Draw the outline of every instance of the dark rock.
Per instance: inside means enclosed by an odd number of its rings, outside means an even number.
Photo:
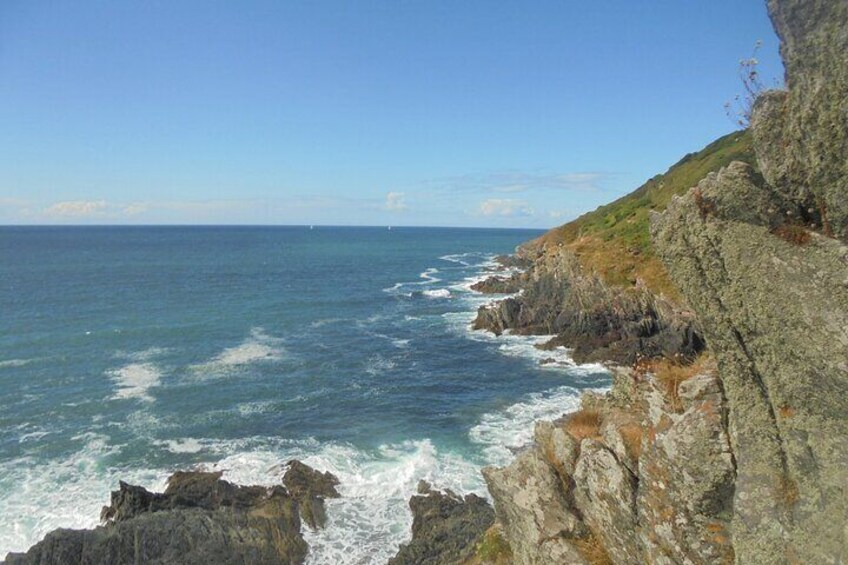
[[[233,564],[298,564],[304,561],[308,548],[301,534],[296,501],[282,487],[238,486],[220,479],[220,473],[180,472],[171,476],[165,493],[152,493],[141,487],[120,483],[119,490],[112,492],[112,504],[101,513],[107,523],[92,530],[56,529],[25,553],[6,556],[6,565],[68,565],[102,563],[117,564],[176,564],[197,565],[210,563]]]
[[[472,494],[467,495],[463,498],[449,491],[441,492],[432,490],[426,481],[420,481],[418,489],[419,495],[411,497],[409,504],[413,514],[412,539],[408,544],[402,545],[397,555],[389,561],[390,565],[434,564],[446,565],[463,563],[473,556],[477,544],[494,522],[494,512],[491,507],[484,499]]]
[[[512,294],[518,292],[521,288],[521,282],[519,277],[502,278],[504,277],[491,276],[484,280],[474,284],[470,288],[475,291],[485,294]]]
[[[312,529],[323,528],[326,524],[326,514],[324,502],[325,498],[336,498],[341,497],[336,488],[339,484],[338,478],[328,472],[322,473],[297,460],[293,460],[288,463],[288,469],[283,478],[283,483],[298,502],[301,517]]]
[[[704,340],[693,314],[677,307],[663,297],[656,296],[643,287],[627,288],[609,286],[596,276],[584,273],[572,252],[563,247],[543,249],[526,274],[514,280],[524,290],[523,294],[481,307],[473,324],[473,329],[490,331],[499,335],[508,329],[523,335],[542,334],[557,334],[556,338],[547,343],[548,348],[563,346],[572,349],[572,356],[576,362],[609,362],[622,365],[628,365],[643,357],[694,357],[704,349]]]

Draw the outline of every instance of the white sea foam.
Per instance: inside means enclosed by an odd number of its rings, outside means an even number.
[[[240,484],[279,485],[286,461],[296,458],[322,471],[330,471],[340,479],[341,498],[327,501],[328,524],[326,529],[314,532],[304,527],[304,534],[310,546],[308,563],[312,565],[385,563],[410,536],[412,518],[407,502],[422,478],[437,487],[486,495],[478,464],[453,453],[439,451],[429,440],[409,441],[364,451],[345,444],[321,443],[314,440],[293,441],[276,438],[252,437],[232,440],[185,438],[153,442],[176,454],[201,453],[211,459],[198,468],[224,471],[224,479]],[[109,444],[107,436],[87,434],[79,438],[84,444],[81,450],[69,458],[36,465],[29,460],[21,459],[0,463],[0,531],[5,532],[0,541],[0,554],[24,550],[57,527],[90,528],[97,525],[101,506],[108,503],[109,491],[116,488],[119,479],[154,490],[163,490],[170,469],[114,469],[102,464],[121,448]]]
[[[365,372],[373,376],[386,372],[396,367],[396,363],[394,360],[384,357],[381,355],[374,355],[369,358],[365,367]]]
[[[33,359],[10,359],[0,361],[0,369],[9,368],[20,367],[29,364],[35,360]]]
[[[153,401],[153,397],[148,392],[150,388],[159,385],[161,377],[161,371],[152,363],[132,363],[119,368],[107,372],[117,387],[112,399],[136,399],[149,402]]]
[[[575,411],[579,406],[580,398],[579,391],[569,386],[562,386],[550,391],[529,394],[524,399],[501,410],[484,415],[478,424],[469,430],[469,438],[474,442],[482,445],[485,456],[491,464],[504,465],[510,461],[516,451],[530,444],[536,420],[554,420],[565,413]]]
[[[450,298],[451,294],[450,290],[442,288],[443,289],[437,289],[427,290],[423,291],[423,295],[429,298]]]
[[[170,452],[179,454],[188,453],[197,453],[204,449],[202,441],[194,438],[179,438],[181,439],[157,441],[155,443],[164,447]]]
[[[282,346],[283,339],[269,335],[261,328],[253,328],[249,337],[239,345],[225,349],[211,360],[205,363],[193,366],[192,369],[207,376],[226,374],[233,370],[246,365],[262,362],[275,362],[281,360],[285,357],[285,350]]]
[[[433,275],[439,272],[437,268],[428,268],[423,272],[419,274],[420,278],[424,279],[426,282],[420,284],[431,284],[436,282],[440,282],[442,279],[438,278]]]
[[[0,557],[11,551],[24,551],[50,531],[59,527],[91,528],[98,525],[101,506],[108,503],[110,490],[116,488],[119,479],[150,488],[163,490],[166,473],[144,469],[120,469],[104,468],[103,461],[118,451],[118,447],[109,445],[108,437],[95,434],[85,434],[75,439],[83,444],[80,450],[68,458],[58,459],[46,464],[37,464],[29,456],[0,462],[0,533]]]

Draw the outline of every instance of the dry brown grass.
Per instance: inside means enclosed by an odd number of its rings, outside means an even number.
[[[565,429],[573,438],[579,442],[586,438],[591,438],[601,440],[600,429],[603,419],[601,413],[596,410],[582,409],[567,416],[565,424]]]
[[[703,353],[698,358],[691,362],[681,358],[656,360],[651,362],[650,369],[658,383],[662,386],[668,403],[675,412],[682,412],[683,407],[679,394],[679,386],[688,379],[712,367],[712,360],[708,353]]]
[[[643,428],[637,424],[628,424],[619,428],[619,432],[621,436],[628,454],[637,462],[641,454],[642,446]]]
[[[598,537],[591,532],[588,536],[581,538],[576,538],[569,541],[587,562],[591,565],[613,565],[613,562]]]
[[[801,246],[808,244],[811,240],[811,236],[809,231],[803,227],[795,224],[788,223],[784,223],[772,230],[773,234],[790,243]]]
[[[798,500],[799,494],[797,485],[795,481],[789,477],[784,476],[779,481],[776,490],[778,500],[782,501],[786,507],[793,507]]]

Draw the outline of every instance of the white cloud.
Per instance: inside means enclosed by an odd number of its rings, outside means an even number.
[[[105,200],[90,201],[82,200],[76,201],[63,201],[54,203],[45,210],[46,216],[63,217],[87,217],[101,215],[106,212],[109,206]]]
[[[480,203],[479,213],[484,216],[513,217],[524,217],[533,215],[533,210],[526,201],[513,199],[489,199]]]
[[[386,199],[384,205],[384,209],[390,211],[403,211],[409,209],[405,202],[405,193],[401,192],[387,192]]]
[[[572,172],[566,173],[504,171],[484,174],[471,174],[432,180],[427,183],[438,189],[454,191],[471,191],[482,192],[515,193],[538,190],[571,191],[600,191],[602,183],[612,174],[601,172]]]

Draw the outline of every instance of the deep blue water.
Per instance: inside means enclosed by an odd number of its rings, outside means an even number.
[[[294,456],[341,476],[345,498],[330,504],[330,526],[324,533],[309,533],[313,563],[382,563],[409,534],[407,501],[420,477],[460,491],[482,491],[481,465],[508,462],[512,451],[528,441],[534,418],[555,416],[573,407],[581,388],[606,386],[607,376],[599,367],[573,367],[564,350],[554,353],[560,363],[541,367],[533,338],[491,336],[467,329],[476,307],[490,299],[471,292],[467,286],[482,274],[495,254],[507,253],[539,231],[417,228],[241,227],[0,227],[0,500],[0,553],[24,549],[55,527],[92,527],[119,478],[158,489],[171,470],[190,467],[226,469],[225,479],[270,485],[280,477],[279,464]]]

